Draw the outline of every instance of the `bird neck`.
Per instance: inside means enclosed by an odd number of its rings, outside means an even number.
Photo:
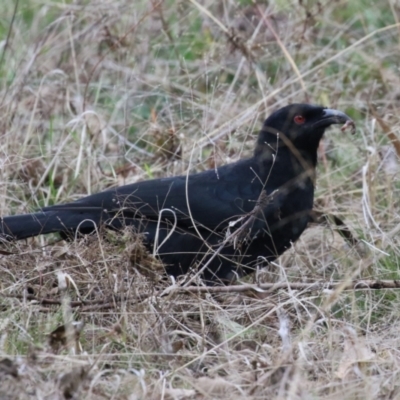
[[[315,170],[317,162],[317,151],[308,151],[302,149],[298,149],[293,146],[288,146],[283,144],[275,149],[267,144],[262,145],[258,143],[254,153],[254,157],[257,162],[260,175],[262,181],[273,179],[278,186],[284,182],[277,182],[282,178],[289,176],[292,178],[298,177],[302,180],[306,180],[310,179],[314,184],[315,178]]]
[[[286,144],[281,142],[278,146],[272,146],[268,143],[257,143],[254,152],[254,157],[264,164],[269,164],[274,163],[279,157],[280,161],[283,157],[288,162],[303,165],[303,169],[315,168],[317,164],[317,148],[307,149],[307,150],[297,147],[292,143]]]
[[[268,126],[263,126],[263,127],[259,134],[254,152],[254,157],[266,162],[272,162],[274,157],[278,157],[283,154],[287,158],[293,158],[303,165],[303,169],[315,168],[317,164],[317,149],[324,133],[324,129],[313,130],[310,134],[297,136],[298,137],[292,135],[295,139],[290,139],[291,134],[286,135],[279,131]]]

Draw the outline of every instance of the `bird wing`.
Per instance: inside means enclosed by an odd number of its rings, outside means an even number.
[[[112,189],[89,196],[72,203],[44,208],[43,211],[79,211],[83,216],[86,210],[89,215],[96,209],[109,215],[121,214],[126,218],[139,218],[144,217],[157,220],[161,214],[161,220],[177,220],[180,227],[190,227],[195,223],[212,230],[221,229],[227,225],[228,221],[251,211],[255,205],[263,187],[256,175],[255,169],[250,159],[224,166],[217,169],[205,171],[197,174],[145,181]]]

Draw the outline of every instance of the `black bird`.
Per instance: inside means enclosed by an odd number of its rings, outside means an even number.
[[[258,266],[274,260],[295,242],[307,226],[313,205],[315,172],[317,161],[317,148],[326,128],[333,124],[344,124],[342,130],[350,125],[354,130],[354,122],[345,114],[336,110],[305,104],[293,104],[275,111],[265,122],[258,136],[253,157],[192,175],[150,180],[107,190],[70,203],[46,207],[33,214],[2,217],[0,221],[0,240],[18,240],[42,234],[57,232],[70,237],[78,233],[87,234],[94,231],[95,226],[106,226],[117,230],[129,225],[136,231],[144,234],[146,246],[163,261],[168,275],[179,276],[195,266],[201,270],[202,277],[209,283],[228,282],[252,272]]]

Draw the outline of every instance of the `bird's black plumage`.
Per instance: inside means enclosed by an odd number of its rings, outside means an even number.
[[[44,208],[37,213],[3,217],[0,222],[0,239],[17,240],[53,232],[66,234],[75,232],[88,233],[94,231],[94,225],[103,225],[118,229],[130,224],[145,236],[145,244],[158,255],[164,263],[168,274],[176,276],[186,272],[192,266],[204,267],[203,276],[207,281],[230,281],[237,275],[241,276],[252,272],[257,265],[274,260],[296,241],[306,227],[313,204],[315,169],[317,161],[317,148],[326,128],[333,124],[353,124],[350,118],[342,112],[306,104],[293,104],[276,111],[266,120],[259,134],[253,157],[196,174],[145,181],[112,189],[85,197],[78,201]]]

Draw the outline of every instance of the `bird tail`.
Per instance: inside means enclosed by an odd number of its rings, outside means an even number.
[[[45,210],[36,213],[10,216],[0,218],[0,239],[11,240],[19,240],[44,234],[59,232],[68,233],[73,233],[78,230],[83,233],[88,233],[94,230],[99,224],[104,216],[100,209],[96,207],[88,211],[66,209],[62,210],[53,209],[49,206],[49,210]]]
[[[0,236],[5,239],[18,240],[39,235],[42,233],[48,233],[52,232],[52,227],[54,223],[46,212],[37,212],[39,213],[21,215],[9,216],[0,219]]]

